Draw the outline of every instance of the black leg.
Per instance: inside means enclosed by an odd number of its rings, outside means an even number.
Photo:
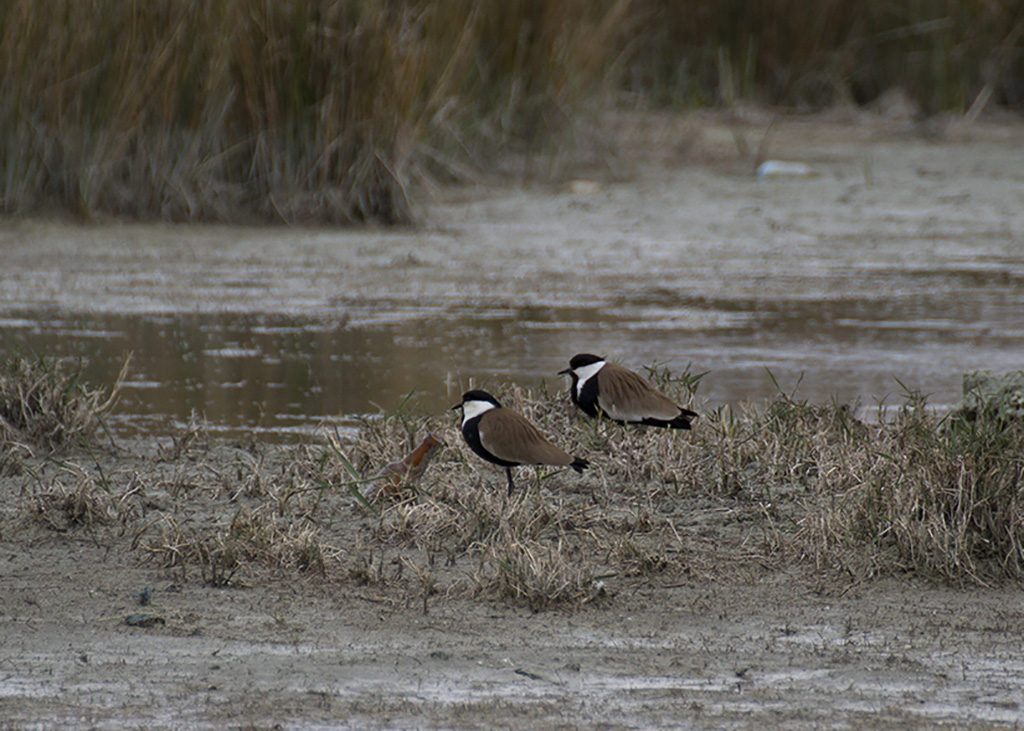
[[[514,487],[513,481],[511,473],[511,468],[506,466],[506,473],[508,481],[508,493],[509,497],[511,497]]]

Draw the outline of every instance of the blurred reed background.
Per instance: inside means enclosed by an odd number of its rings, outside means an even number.
[[[215,2],[156,0],[0,0],[0,214],[68,213],[87,219],[101,217],[178,221],[407,222],[412,216],[409,188],[416,180],[458,178],[503,154],[550,146],[580,111],[622,106],[644,110],[728,106],[738,101],[803,110],[869,103],[887,89],[901,88],[924,113],[965,112],[976,102],[1019,110],[1024,102],[1024,4],[1013,0],[570,0],[339,0],[219,0]]]

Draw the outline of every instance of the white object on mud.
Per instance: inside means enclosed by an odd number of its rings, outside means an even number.
[[[603,188],[599,182],[593,180],[579,179],[570,180],[566,185],[566,191],[571,194],[578,195],[593,195],[601,192]]]
[[[759,165],[756,172],[758,179],[774,179],[791,178],[796,179],[817,177],[817,173],[809,166],[803,163],[774,160],[768,160]]]

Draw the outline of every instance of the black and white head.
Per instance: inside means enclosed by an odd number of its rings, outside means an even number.
[[[487,412],[493,409],[501,408],[501,404],[490,394],[482,390],[474,389],[464,393],[461,402],[452,408],[461,408],[463,413],[462,426],[465,427],[466,423],[472,420],[477,419]]]
[[[604,358],[592,354],[584,353],[575,355],[570,361],[569,368],[560,371],[559,375],[570,375],[572,382],[572,396],[574,402],[578,402],[581,392],[592,378],[607,364]]]

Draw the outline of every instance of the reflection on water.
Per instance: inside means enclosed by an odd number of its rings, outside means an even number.
[[[213,430],[262,432],[279,438],[309,431],[321,420],[344,421],[345,416],[376,411],[373,401],[382,399],[382,406],[398,392],[407,391],[414,358],[392,332],[348,330],[342,324],[291,316],[223,315],[124,316],[114,315],[43,316],[33,321],[23,318],[2,322],[4,350],[19,349],[80,360],[89,383],[110,384],[127,354],[131,354],[130,374],[111,424],[118,431],[164,434],[172,424],[184,422],[194,413],[205,417]]]
[[[163,434],[196,412],[221,434],[259,433],[263,439],[285,440],[313,432],[320,422],[344,424],[361,414],[394,409],[411,392],[420,408],[439,414],[452,404],[471,379],[476,383],[537,385],[544,380],[558,392],[566,387],[556,374],[576,351],[592,350],[634,367],[655,363],[707,374],[699,392],[709,405],[772,397],[778,385],[814,402],[831,398],[871,405],[883,398],[898,402],[902,384],[929,393],[932,404],[949,404],[958,400],[961,371],[981,367],[1016,369],[1022,340],[1016,298],[951,298],[942,294],[903,302],[871,298],[861,300],[707,301],[654,293],[591,308],[471,308],[464,304],[389,317],[378,301],[371,306],[378,316],[351,303],[333,313],[304,316],[278,314],[68,315],[43,311],[0,320],[0,348],[5,354],[19,349],[81,361],[89,383],[111,384],[128,352],[132,354],[130,377],[110,426],[118,433]]]

